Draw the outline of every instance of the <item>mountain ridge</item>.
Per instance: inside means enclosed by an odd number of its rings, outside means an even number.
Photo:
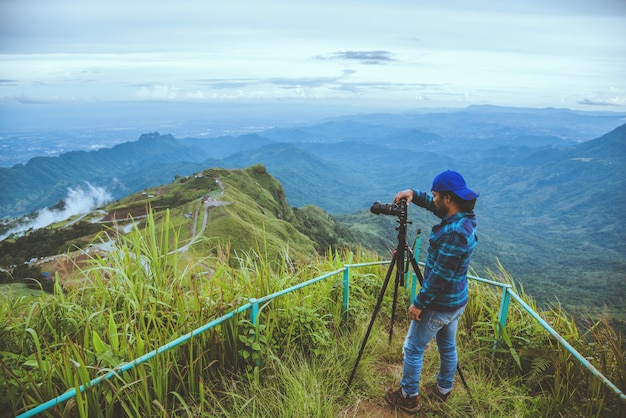
[[[286,257],[297,263],[304,263],[319,254],[350,245],[355,249],[358,245],[351,232],[341,226],[329,215],[321,209],[310,205],[300,208],[290,208],[281,184],[260,163],[243,169],[210,168],[189,176],[179,177],[172,182],[129,195],[92,212],[78,216],[68,222],[57,223],[48,228],[28,232],[24,236],[0,242],[0,267],[9,271],[34,260],[51,275],[59,274],[64,284],[70,277],[66,254],[73,253],[70,257],[81,258],[83,251],[76,252],[77,247],[86,249],[99,242],[94,238],[99,231],[106,231],[106,238],[149,227],[144,224],[146,215],[150,212],[159,228],[171,228],[170,233],[182,246],[171,251],[187,251],[207,257],[227,254],[234,260],[255,253],[263,253],[268,259],[281,260]],[[0,274],[0,282],[10,279]]]

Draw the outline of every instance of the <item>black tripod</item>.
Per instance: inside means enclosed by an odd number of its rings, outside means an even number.
[[[347,394],[355,374],[377,315],[379,311],[390,279],[395,266],[397,265],[395,273],[395,282],[391,316],[391,321],[389,333],[389,343],[391,343],[397,302],[398,290],[400,286],[404,286],[404,277],[408,271],[409,265],[411,265],[419,281],[420,285],[423,285],[423,276],[420,270],[412,249],[407,245],[406,234],[407,224],[410,224],[407,219],[407,210],[406,201],[403,199],[399,204],[393,205],[376,203],[371,207],[371,211],[376,214],[384,213],[382,214],[396,215],[399,225],[395,228],[398,232],[398,244],[395,250],[373,312],[367,331],[360,348],[357,359],[350,375],[344,394]],[[465,388],[469,394],[469,389],[460,368],[457,363],[457,371]]]

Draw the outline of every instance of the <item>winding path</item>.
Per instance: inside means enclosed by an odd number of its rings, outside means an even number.
[[[170,253],[178,252],[187,251],[190,246],[194,244],[197,240],[199,236],[203,234],[206,228],[208,221],[208,214],[209,208],[214,207],[222,206],[231,204],[231,202],[218,201],[212,198],[204,198],[203,201],[203,220],[202,225],[199,232],[197,229],[197,224],[198,212],[197,210],[194,216],[194,221],[192,229],[192,237],[188,243],[181,247],[177,249],[170,252]],[[220,179],[216,179],[216,182],[219,186],[221,190],[220,194],[218,196],[224,195],[224,189],[223,184]]]
[[[193,231],[194,233],[191,239],[188,243],[181,247],[177,249],[170,252],[170,253],[186,251],[187,249],[197,241],[198,237],[202,235],[206,228],[208,220],[208,212],[209,208],[214,207],[222,206],[231,204],[231,202],[215,201],[206,201],[203,203],[204,209],[204,213],[202,225],[199,232],[196,229],[196,221],[194,221]],[[197,220],[197,211],[195,217]]]

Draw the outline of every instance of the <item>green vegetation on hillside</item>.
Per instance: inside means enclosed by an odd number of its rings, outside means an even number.
[[[401,341],[407,325],[404,308],[410,302],[401,294],[392,346],[387,345],[387,330],[390,323],[392,292],[386,293],[376,326],[347,396],[342,395],[380,289],[386,266],[376,265],[353,270],[350,288],[350,310],[342,320],[341,274],[264,304],[259,313],[259,327],[252,326],[246,313],[239,314],[206,332],[139,365],[48,410],[49,416],[109,417],[114,416],[190,416],[265,417],[288,416],[394,416],[395,412],[382,403],[385,388],[397,385],[402,362]],[[378,261],[378,255],[362,251],[339,251],[302,260],[275,260],[261,249],[233,255],[217,246],[215,254],[172,252],[181,245],[170,234],[170,213],[146,217],[144,227],[123,235],[105,259],[95,253],[87,264],[74,274],[84,279],[81,287],[63,289],[57,280],[54,294],[6,300],[0,305],[0,417],[17,415],[127,363],[257,298],[276,292],[350,263]],[[443,417],[545,416],[606,417],[624,416],[623,405],[517,306],[511,306],[507,329],[499,343],[495,338],[500,293],[482,284],[472,283],[470,302],[459,327],[460,364],[468,381],[469,393],[458,383],[450,400],[442,406],[424,396],[423,413]],[[561,310],[541,311],[545,319],[612,381],[624,388],[626,378],[620,340],[604,322],[596,323],[583,335],[573,320]],[[423,378],[434,380],[437,364],[435,349],[428,352]],[[504,273],[493,274],[493,280],[511,282]],[[522,295],[526,301],[539,310],[528,296]]]
[[[50,282],[41,276],[42,271],[40,266],[35,263],[46,257],[64,254],[68,251],[86,247],[94,234],[101,230],[100,226],[86,222],[80,222],[63,228],[44,228],[32,231],[18,238],[0,241],[0,283],[10,283],[25,282],[34,286],[33,280],[50,290]]]
[[[276,261],[286,257],[305,259],[358,241],[347,239],[350,234],[321,209],[312,206],[299,209],[289,207],[281,184],[267,172],[264,166],[256,165],[243,170],[210,169],[187,176],[178,176],[172,183],[144,190],[107,205],[103,214],[99,211],[86,217],[90,221],[66,222],[26,233],[22,237],[0,241],[0,282],[18,282],[26,278],[40,279],[41,265],[53,274],[67,266],[47,260],[70,253],[72,257],[89,251],[88,245],[96,232],[106,231],[105,239],[113,239],[131,228],[145,228],[146,214],[153,213],[159,225],[167,214],[170,240],[181,246],[193,244],[194,251],[210,256],[217,256],[219,251],[227,250],[231,256],[240,256],[251,251],[262,253]],[[31,259],[37,259],[33,263],[26,265]]]

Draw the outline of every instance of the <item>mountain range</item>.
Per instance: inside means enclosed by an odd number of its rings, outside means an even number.
[[[376,223],[387,244],[375,243],[379,251],[392,246],[395,235],[393,219],[376,217],[368,211],[374,201],[390,202],[397,191],[411,187],[429,191],[432,178],[445,168],[462,172],[470,186],[481,193],[476,209],[479,221],[479,244],[474,264],[479,274],[502,263],[541,303],[559,302],[569,308],[586,308],[598,312],[607,304],[617,316],[625,317],[623,281],[626,277],[625,231],[619,227],[626,198],[626,115],[614,113],[576,112],[562,109],[522,109],[475,106],[460,111],[410,112],[399,114],[363,114],[330,119],[310,126],[269,129],[246,135],[209,138],[180,138],[156,133],[144,134],[138,140],[95,151],[70,152],[56,157],[37,157],[22,165],[0,169],[0,216],[19,216],[62,201],[70,188],[86,183],[106,188],[115,199],[210,168],[239,169],[261,164],[281,183],[290,206],[297,208],[314,205],[329,213],[341,226],[357,232],[365,224]],[[437,218],[411,207],[412,228],[427,232]]]

